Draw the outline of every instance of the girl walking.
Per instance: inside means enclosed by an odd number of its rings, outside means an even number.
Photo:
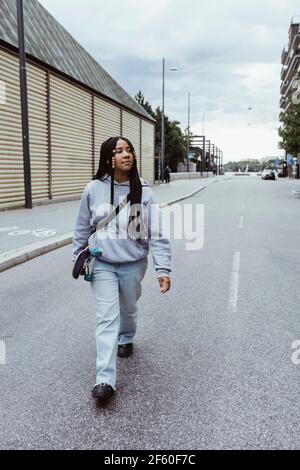
[[[149,247],[151,251],[161,293],[166,293],[170,288],[171,258],[170,241],[163,235],[159,220],[153,220],[153,206],[157,207],[153,192],[149,186],[139,177],[134,148],[130,141],[123,137],[112,137],[101,145],[99,168],[92,181],[88,183],[82,195],[73,238],[73,263],[78,254],[87,244],[92,235],[92,229],[107,216],[109,203],[115,208],[129,196],[129,202],[109,224],[100,237],[101,254],[96,257],[93,269],[91,287],[96,308],[96,346],[97,350],[96,367],[96,382],[91,395],[103,403],[109,400],[114,394],[116,387],[116,357],[129,357],[133,351],[133,341],[137,326],[137,302],[141,295],[141,283],[147,270]],[[155,224],[155,237],[153,234]]]

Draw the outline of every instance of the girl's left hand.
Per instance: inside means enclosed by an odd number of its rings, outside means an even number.
[[[160,292],[164,294],[170,290],[171,284],[171,279],[168,277],[161,277],[157,280],[159,280],[160,288]]]

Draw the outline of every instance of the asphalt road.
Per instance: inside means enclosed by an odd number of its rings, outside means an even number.
[[[138,333],[133,357],[118,360],[118,389],[114,400],[105,408],[98,408],[90,394],[95,378],[94,309],[90,285],[81,279],[76,281],[71,278],[71,246],[64,247],[0,274],[0,342],[6,346],[6,365],[0,363],[0,449],[300,449],[300,397],[299,390],[300,366],[292,362],[292,342],[300,340],[299,291],[300,266],[299,261],[300,201],[290,193],[294,183],[284,181],[264,182],[257,178],[233,179],[214,184],[184,203],[205,204],[205,244],[201,251],[185,251],[185,240],[173,240],[173,285],[170,294],[161,297],[151,262],[143,284]]]
[[[12,251],[37,242],[52,241],[57,236],[64,235],[68,235],[74,230],[74,226],[78,211],[80,198],[74,201],[60,202],[38,206],[34,206],[31,210],[23,209],[17,209],[4,211],[0,211],[0,255]],[[180,180],[172,181],[171,184],[162,184],[153,186],[152,188],[158,203],[165,203],[172,200],[176,200],[183,196],[191,194],[202,187],[217,179],[216,177],[207,177],[187,180]]]

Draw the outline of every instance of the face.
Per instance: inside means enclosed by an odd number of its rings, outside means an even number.
[[[115,161],[115,168],[117,171],[124,172],[129,172],[132,168],[134,160],[134,157],[132,152],[127,142],[121,139],[119,139],[117,143],[115,153],[114,151]]]

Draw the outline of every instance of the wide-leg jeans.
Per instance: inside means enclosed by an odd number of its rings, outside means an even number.
[[[137,302],[141,295],[142,289],[141,284],[148,266],[148,257],[132,262],[113,264],[96,259],[93,271],[93,278],[91,286],[96,307],[96,346],[97,350],[96,367],[96,384],[105,383],[111,385],[114,390],[116,387],[116,372],[117,346],[125,344],[132,343],[137,329]]]

